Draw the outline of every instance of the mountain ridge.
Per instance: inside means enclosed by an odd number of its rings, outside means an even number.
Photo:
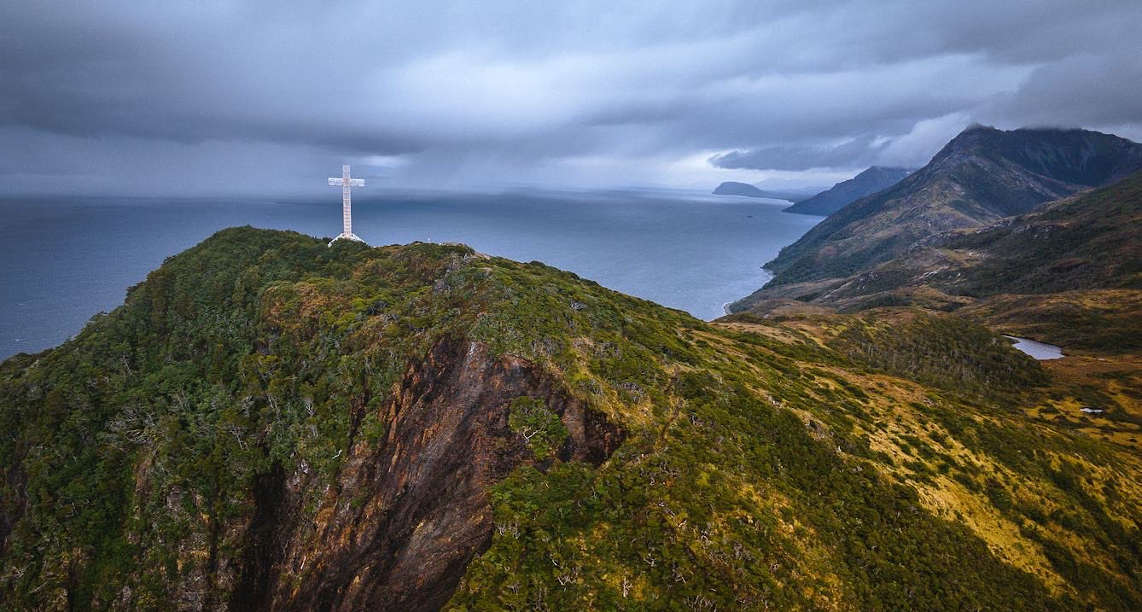
[[[928,164],[886,190],[855,201],[825,219],[764,266],[774,274],[766,288],[792,283],[846,277],[899,255],[915,243],[939,232],[982,226],[1008,216],[1024,213],[1043,203],[1125,176],[1142,167],[1142,145],[1112,135],[1083,130],[1023,129],[1007,132],[979,126],[967,129],[947,144]]]
[[[858,199],[881,191],[897,183],[913,171],[909,169],[879,166],[871,166],[850,179],[836,183],[830,188],[817,194],[810,198],[798,201],[783,212],[823,216],[831,214]]]
[[[904,254],[847,278],[785,285],[759,292],[736,306],[765,310],[766,300],[794,300],[802,304],[853,312],[881,305],[917,305],[932,309],[987,313],[980,320],[1002,321],[1008,328],[1017,323],[1021,329],[1033,329],[1038,339],[1075,348],[1099,348],[1123,351],[1141,349],[1139,329],[1132,322],[1142,319],[1134,292],[1142,293],[1142,170],[1114,184],[1045,204],[1026,214],[1001,219],[989,226],[939,233],[917,243]],[[1018,300],[1003,295],[1021,296]]]

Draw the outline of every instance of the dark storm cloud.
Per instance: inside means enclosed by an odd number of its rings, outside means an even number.
[[[346,159],[364,165],[393,183],[463,185],[511,182],[706,184],[727,173],[857,168],[875,163],[918,165],[957,131],[974,120],[1000,125],[1078,125],[1142,136],[1142,63],[1134,41],[1142,23],[1138,2],[797,2],[715,1],[698,3],[532,2],[242,2],[148,3],[106,0],[98,2],[13,2],[0,5],[0,173],[3,191],[34,190],[45,174],[63,176],[78,191],[88,182],[128,189],[223,189],[256,175],[255,185],[302,186]]]
[[[761,148],[748,151],[733,151],[711,157],[710,162],[718,167],[727,168],[765,168],[781,170],[797,170],[809,168],[832,167],[847,167],[869,165],[875,160],[875,155],[886,143],[874,144],[872,137],[868,136],[843,143],[836,146],[772,147]]]

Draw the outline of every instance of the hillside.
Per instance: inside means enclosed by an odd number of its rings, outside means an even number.
[[[1025,213],[1040,205],[1090,187],[1106,185],[1142,168],[1142,145],[1111,135],[1082,130],[1028,129],[1005,131],[973,126],[953,139],[924,167],[888,189],[856,201],[828,217],[764,266],[776,275],[765,287],[849,277],[905,253],[917,242],[943,232],[984,226],[1009,216]]]
[[[38,355],[19,355],[0,364],[0,599],[13,609],[702,609],[829,608],[863,609],[1136,609],[1142,606],[1142,459],[1135,439],[1091,436],[1081,397],[990,332],[970,323],[907,313],[899,322],[870,318],[803,320],[786,325],[745,316],[713,325],[549,267],[484,256],[466,247],[423,244],[377,248],[241,227],[220,232],[153,271],[113,313],[96,316],[75,339]],[[1129,397],[1116,392],[1106,412],[1132,427]]]
[[[965,309],[959,314],[974,315],[983,322],[1002,320],[1009,332],[1017,318],[1033,324],[1035,337],[1072,347],[1121,351],[1142,349],[1142,182],[1142,171],[1109,186],[1048,204],[1028,214],[1004,219],[980,229],[954,231],[937,235],[915,245],[905,254],[849,278],[820,283],[791,284],[760,292],[759,296],[790,298],[806,303],[849,311],[876,306],[913,304],[943,310]]]
[[[911,173],[910,169],[873,166],[861,172],[852,178],[838,183],[829,189],[804,200],[799,201],[784,210],[784,212],[813,215],[827,216],[839,210],[855,200],[877,193],[894,185]]]

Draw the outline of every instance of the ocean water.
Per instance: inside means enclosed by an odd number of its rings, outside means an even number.
[[[373,246],[418,241],[463,242],[482,252],[522,261],[537,260],[570,271],[608,287],[711,319],[722,315],[722,306],[759,288],[769,277],[759,268],[821,218],[779,212],[788,202],[668,191],[472,194],[386,194],[354,198],[354,232]],[[55,346],[78,332],[94,313],[110,311],[121,303],[128,287],[141,281],[167,257],[196,244],[222,228],[239,225],[292,230],[315,236],[333,236],[340,232],[340,201],[333,189],[327,199],[265,199],[28,198],[0,200],[0,358]]]

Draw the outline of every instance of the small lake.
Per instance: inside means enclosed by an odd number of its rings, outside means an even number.
[[[373,245],[426,241],[466,243],[482,252],[522,261],[536,260],[567,270],[611,288],[711,319],[723,315],[722,306],[761,287],[769,277],[760,267],[822,218],[780,212],[789,202],[678,191],[535,192],[487,194],[369,193],[354,196],[354,231]],[[327,197],[304,199],[48,198],[0,199],[0,360],[18,352],[35,352],[58,344],[77,333],[92,315],[121,305],[126,288],[141,281],[167,257],[194,245],[222,228],[241,225],[292,230],[315,236],[333,237],[341,230],[340,192],[331,189]]]
[[[1060,347],[1023,338],[1011,336],[1004,336],[1014,342],[1013,347],[1038,360],[1045,360],[1058,359],[1064,357]]]

